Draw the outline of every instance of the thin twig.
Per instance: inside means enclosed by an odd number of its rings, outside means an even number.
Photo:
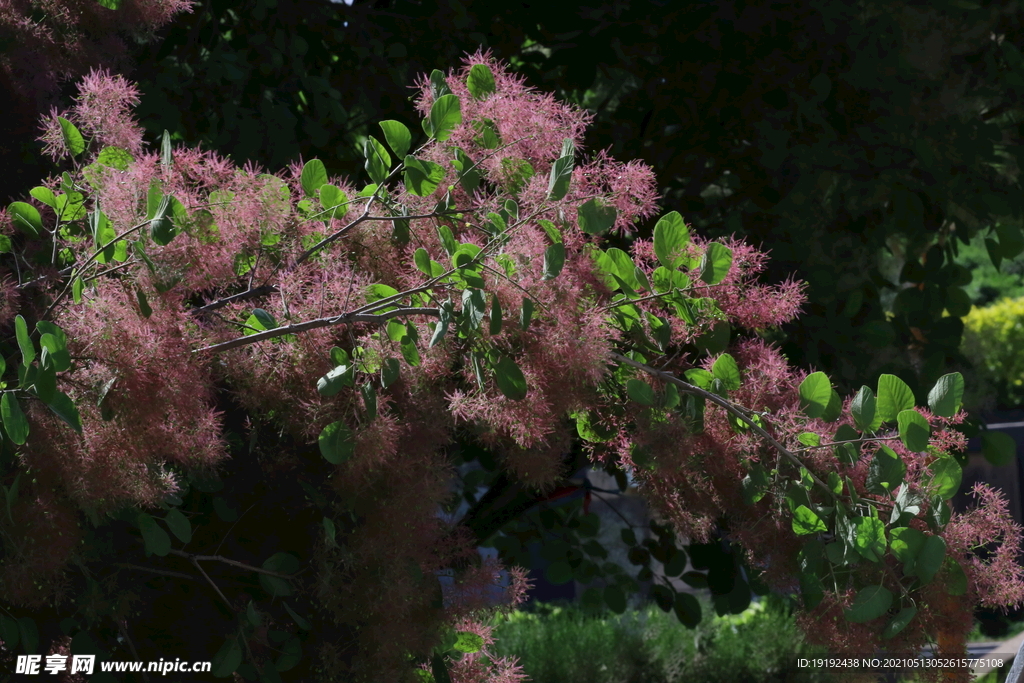
[[[400,308],[379,314],[359,313],[349,313],[316,319],[297,324],[291,324],[251,335],[238,338],[210,346],[193,350],[193,353],[208,351],[218,352],[271,339],[289,334],[293,334],[328,326],[351,323],[370,323],[381,324],[392,318],[409,315],[429,315],[435,317],[441,316],[438,308]]]
[[[189,558],[192,563],[214,589],[218,595],[224,602],[226,604],[230,611],[234,612],[234,608],[217,586],[201,566],[195,556],[190,556]],[[173,549],[171,552],[174,553]]]
[[[158,569],[127,563],[117,563],[118,566],[151,573],[159,575],[195,581],[195,577],[184,573]]]
[[[135,661],[141,662],[136,649],[130,637],[127,632],[126,625],[120,621],[115,619],[119,631],[121,635],[127,643],[130,651]],[[145,670],[140,669],[143,681],[149,682],[151,680],[148,674]]]
[[[797,467],[807,469],[813,481],[828,493],[834,500],[835,494],[827,485],[804,465],[802,461],[747,415],[747,411],[740,409],[727,400],[713,393],[681,380],[669,373],[656,369],[617,353],[613,352],[610,354],[613,359],[641,370],[653,376],[676,385],[688,393],[702,397],[718,405],[748,424],[749,428],[766,440]]]
[[[169,553],[179,556],[184,557],[195,563],[201,561],[215,561],[258,573],[269,575],[285,579],[292,579],[297,574],[286,574],[272,571],[257,567],[235,560],[218,555],[198,555],[174,549],[170,549]]]

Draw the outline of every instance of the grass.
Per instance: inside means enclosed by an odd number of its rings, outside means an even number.
[[[772,597],[754,604],[741,615],[717,617],[708,603],[703,604],[704,617],[696,629],[686,629],[674,617],[651,605],[619,615],[593,613],[575,605],[537,605],[528,611],[519,611],[496,621],[494,655],[517,657],[533,683],[829,683],[842,680],[838,673],[796,667],[798,657],[812,657],[824,651],[807,644],[798,630],[786,600]],[[1002,683],[1003,670],[977,678],[974,683]],[[971,641],[990,641],[976,628]],[[1024,631],[1024,623],[1013,623],[1014,632]],[[913,676],[902,683],[916,683]]]
[[[674,616],[652,606],[620,615],[593,615],[577,607],[542,605],[531,611],[519,611],[497,625],[495,654],[518,656],[523,667],[534,683],[679,683],[698,681],[709,683],[824,683],[835,680],[822,671],[796,668],[797,659],[819,652],[805,644],[783,600],[771,600],[757,603],[741,615],[714,617],[709,605],[704,604],[704,619],[694,631],[680,625]]]

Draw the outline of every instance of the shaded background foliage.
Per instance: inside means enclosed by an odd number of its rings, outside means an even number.
[[[793,272],[811,284],[805,315],[784,329],[784,350],[792,362],[825,370],[847,391],[883,372],[896,372],[916,388],[930,385],[958,355],[964,294],[947,288],[968,278],[952,271],[957,242],[1002,222],[994,241],[996,258],[1015,256],[1022,247],[1017,179],[1021,90],[1024,84],[1019,3],[881,3],[609,2],[590,7],[579,3],[391,2],[328,3],[262,0],[204,3],[177,20],[163,40],[135,53],[144,124],[154,133],[167,129],[188,143],[201,141],[234,158],[276,167],[299,157],[320,156],[332,170],[354,174],[362,167],[361,143],[369,122],[385,117],[413,120],[408,80],[483,46],[527,76],[531,84],[592,109],[596,118],[586,140],[589,150],[610,149],[617,158],[641,158],[656,170],[665,210],[677,209],[705,235],[744,235],[772,252],[769,280],[780,281]]]

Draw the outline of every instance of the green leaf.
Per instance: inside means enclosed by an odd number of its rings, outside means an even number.
[[[96,159],[97,162],[124,172],[134,160],[131,154],[125,150],[121,148],[113,146],[109,146],[101,150]]]
[[[35,654],[37,651],[39,640],[38,628],[33,618],[29,617],[22,617],[18,619],[18,628],[22,645],[27,654]]]
[[[926,450],[931,435],[929,423],[916,409],[902,410],[897,417],[900,439],[909,450],[916,452],[922,452]]]
[[[475,99],[484,99],[489,95],[496,91],[496,85],[493,73],[489,67],[485,64],[476,64],[471,67],[467,80],[467,86],[470,93]]]
[[[664,216],[657,222],[654,232],[654,251],[660,263],[669,270],[674,270],[687,259],[685,249],[690,241],[689,230],[678,212],[672,211]]]
[[[225,643],[212,660],[211,672],[214,677],[225,678],[232,675],[242,662],[242,650],[241,646],[236,638],[230,638]]]
[[[38,238],[43,232],[42,220],[41,216],[36,208],[30,204],[16,201],[10,204],[8,208],[8,212],[12,219],[14,225],[22,232],[32,238]]]
[[[585,233],[599,236],[604,234],[612,228],[617,217],[617,212],[614,206],[608,205],[597,198],[592,198],[580,206],[577,211],[579,228]]]
[[[886,625],[882,633],[882,638],[886,640],[890,639],[904,630],[916,614],[917,610],[916,606],[912,605],[901,609]]]
[[[305,631],[311,631],[311,625],[309,621],[299,615],[289,606],[287,602],[283,602],[284,607],[299,628]]]
[[[62,392],[58,391],[47,404],[51,411],[78,433],[82,434],[82,426],[79,411],[70,398]]]
[[[25,444],[29,431],[29,424],[23,412],[17,399],[13,393],[7,392],[0,397],[0,416],[2,420],[4,429],[12,442],[19,446]]]
[[[964,380],[962,375],[958,372],[942,375],[928,394],[928,402],[931,412],[940,417],[952,417],[961,406],[964,390]]]
[[[894,420],[901,411],[913,408],[915,403],[913,394],[909,387],[897,376],[889,374],[883,374],[879,377],[876,408],[878,418],[883,422]]]
[[[792,528],[795,533],[799,535],[806,535],[826,531],[827,527],[817,514],[805,505],[800,505],[793,511]]]
[[[293,669],[301,660],[302,655],[301,648],[301,643],[298,637],[294,636],[284,642],[281,648],[282,653],[278,658],[273,668],[278,672],[284,672]]]
[[[483,638],[477,634],[465,631],[461,631],[457,633],[457,638],[453,648],[459,652],[468,653],[473,653],[478,652],[483,649],[484,643]]]
[[[424,197],[433,193],[444,179],[445,171],[443,167],[427,160],[420,160],[412,155],[406,155],[404,162],[405,167],[404,174],[404,181],[407,191],[416,196]]]
[[[72,293],[74,304],[80,304],[82,300],[82,294],[84,290],[84,282],[81,277],[76,277],[73,282],[72,287]]]
[[[722,380],[727,390],[732,391],[740,389],[741,385],[741,377],[739,368],[734,358],[730,354],[722,353],[715,362],[712,368],[712,373],[715,378]]]
[[[946,555],[946,544],[942,536],[930,535],[925,540],[916,558],[914,572],[924,585],[929,583],[941,567]]]
[[[903,482],[903,478],[906,471],[906,467],[899,455],[892,450],[885,446],[880,446],[873,457],[866,480],[866,485],[870,493],[881,495],[892,492]]]
[[[169,131],[165,129],[163,132],[161,143],[161,164],[164,169],[169,169],[172,161],[172,146]]]
[[[493,367],[495,374],[495,379],[499,389],[503,395],[512,400],[521,400],[526,397],[528,389],[524,375],[513,359],[503,355]]]
[[[714,285],[722,282],[727,275],[731,267],[733,258],[732,250],[716,241],[708,245],[700,264],[701,274],[700,279],[707,284]]]
[[[145,318],[149,318],[152,314],[152,309],[148,301],[148,298],[141,288],[136,290],[137,301],[139,305],[140,311]]]
[[[844,614],[847,620],[854,623],[866,623],[884,615],[892,604],[893,596],[891,592],[882,586],[873,585],[860,590],[857,594],[850,608],[845,610]]]
[[[336,186],[328,183],[320,187],[319,194],[320,203],[323,209],[327,210],[338,209],[332,213],[330,217],[337,218],[341,218],[345,216],[348,210],[347,203],[348,199],[346,194],[342,190]]]
[[[603,592],[604,602],[613,613],[622,614],[626,611],[627,603],[626,596],[620,587],[614,584],[610,584],[605,587]]]
[[[428,120],[429,124],[428,135],[442,142],[448,140],[456,127],[463,122],[460,103],[456,95],[449,93],[437,98],[432,105]]]
[[[549,246],[545,249],[543,267],[543,278],[546,280],[554,279],[559,275],[564,265],[565,259],[565,246],[561,243],[557,243]]]
[[[758,502],[763,498],[767,491],[770,483],[766,472],[763,466],[758,463],[754,463],[750,465],[749,472],[742,481],[742,487],[745,501],[749,504],[753,504]]]
[[[458,172],[459,181],[467,195],[472,195],[478,187],[481,179],[481,175],[480,171],[469,156],[460,148],[456,148],[455,153],[455,159],[451,161],[453,165]]]
[[[653,390],[650,385],[642,380],[633,378],[626,381],[626,391],[630,399],[644,406],[652,406],[656,403]]]
[[[876,415],[876,401],[874,393],[870,388],[863,385],[851,403],[851,412],[854,418],[855,424],[857,429],[863,431],[869,431],[875,429],[880,425],[880,420],[876,425],[874,422]]]
[[[379,123],[385,137],[386,141],[398,158],[403,158],[407,155],[411,142],[411,134],[408,128],[400,122],[395,120],[387,120]]]
[[[325,166],[321,160],[317,159],[312,159],[304,164],[300,177],[300,184],[306,196],[312,197],[323,185],[328,183],[328,177]]]
[[[699,625],[702,619],[702,611],[700,603],[694,595],[684,592],[677,592],[675,597],[674,612],[679,621],[688,628],[693,629]]]
[[[383,363],[381,369],[381,381],[382,387],[387,388],[399,378],[400,374],[400,361],[396,358],[388,358]]]
[[[491,312],[489,323],[489,334],[493,336],[500,334],[502,327],[502,311],[500,301],[496,294],[492,295]]]
[[[383,183],[387,177],[391,164],[391,158],[382,143],[370,136],[365,141],[363,150],[365,161],[364,167],[373,182],[379,184]]]
[[[429,78],[430,82],[431,97],[435,100],[444,95],[452,93],[447,83],[443,72],[435,68],[431,73]]]
[[[842,400],[834,388],[831,392],[829,401],[821,417],[822,420],[826,422],[833,422],[841,416],[842,410]]]
[[[873,562],[880,562],[885,552],[886,543],[884,523],[876,517],[857,517],[853,519],[856,531],[855,546],[859,554],[866,559]]]
[[[318,439],[320,451],[325,460],[336,465],[348,460],[353,456],[355,444],[351,432],[342,422],[333,422],[325,427],[321,432]]]
[[[400,341],[400,350],[404,359],[412,367],[418,366],[420,362],[420,356],[414,340],[411,337],[407,336]]]
[[[190,521],[179,509],[172,509],[165,515],[164,519],[171,531],[182,543],[187,543],[191,540],[192,532]]]
[[[317,381],[317,391],[321,396],[330,397],[337,395],[345,386],[349,387],[353,386],[354,380],[353,366],[348,364],[344,364],[335,367]]]
[[[470,288],[463,291],[462,299],[464,321],[470,330],[474,330],[478,329],[485,314],[486,302],[484,293],[481,289]]]
[[[555,201],[563,199],[568,192],[574,167],[575,157],[575,147],[571,139],[565,138],[563,142],[562,153],[552,166],[550,174],[548,192],[548,199]]]
[[[832,388],[828,377],[822,372],[814,372],[807,376],[801,383],[798,389],[800,397],[801,408],[808,417],[815,418],[823,415],[831,398]]]
[[[19,625],[17,620],[5,614],[0,614],[0,640],[4,641],[5,646],[8,651],[13,651],[17,646],[20,639],[20,632]]]
[[[918,529],[907,527],[899,527],[891,530],[890,548],[892,555],[912,569],[918,555],[925,542],[925,534]]]
[[[60,126],[65,144],[72,156],[76,156],[85,150],[85,142],[84,138],[76,126],[68,120],[62,117],[58,117],[58,121]]]
[[[23,316],[17,315],[15,318],[15,329],[17,342],[22,355],[22,365],[29,366],[36,357],[36,353],[34,345],[30,338],[28,331],[27,324]]]
[[[520,316],[520,326],[524,331],[528,329],[532,318],[533,310],[533,301],[528,297],[524,296]]]
[[[432,273],[430,265],[431,260],[429,254],[424,248],[420,247],[414,252],[414,262],[417,269],[429,277]]]
[[[52,190],[44,186],[38,186],[30,189],[30,195],[42,203],[52,208],[56,209],[57,205],[56,198]]]
[[[927,467],[931,473],[929,488],[932,494],[938,496],[943,500],[950,500],[959,490],[962,478],[962,468],[955,458],[947,456],[938,458]]]
[[[156,522],[153,517],[144,512],[139,512],[137,518],[137,522],[143,537],[146,551],[162,557],[167,555],[171,548],[171,541],[169,536]]]
[[[996,466],[1004,466],[1016,461],[1016,442],[1007,433],[987,430],[981,433],[983,455],[990,463]]]

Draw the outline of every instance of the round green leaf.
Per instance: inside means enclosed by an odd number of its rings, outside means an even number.
[[[72,156],[76,156],[84,151],[85,147],[85,141],[77,127],[68,120],[62,117],[58,117],[58,121],[61,128],[65,144]]]
[[[906,527],[899,527],[891,530],[890,551],[901,562],[906,563],[915,561],[925,541],[925,537],[924,533],[917,529]]]
[[[700,602],[692,594],[684,592],[678,592],[675,597],[674,606],[674,611],[676,616],[681,623],[688,628],[692,629],[697,627],[700,623],[702,619],[702,612]]]
[[[459,631],[457,635],[456,641],[453,647],[457,651],[465,653],[473,653],[478,652],[483,648],[484,644],[483,638],[480,635],[466,631]]]
[[[731,267],[733,259],[733,254],[731,249],[717,242],[713,242],[708,245],[700,264],[701,274],[700,279],[707,284],[714,285],[722,282],[727,275]]]
[[[585,233],[593,235],[602,235],[610,230],[613,226],[617,216],[617,212],[614,206],[607,205],[596,198],[592,198],[580,206],[577,211],[579,229]]]
[[[929,583],[941,567],[946,555],[946,544],[942,536],[932,535],[926,538],[918,555],[915,562],[915,573],[920,579],[923,584]]]
[[[351,458],[354,453],[355,444],[350,429],[339,421],[327,425],[321,432],[318,439],[320,451],[325,460],[333,464],[339,464]]]
[[[456,127],[463,122],[460,103],[457,96],[449,93],[441,96],[433,102],[429,116],[430,136],[442,142],[448,140]]]
[[[553,561],[546,569],[545,572],[546,579],[551,583],[555,585],[559,585],[567,583],[572,580],[573,574],[572,569],[568,562],[563,559]]]
[[[943,500],[947,500],[953,497],[959,489],[962,478],[962,468],[954,457],[940,457],[928,466],[931,473],[931,492]]]
[[[881,423],[875,424],[874,422],[876,415],[876,402],[874,392],[867,386],[863,385],[851,403],[851,412],[854,418],[855,424],[857,429],[862,431],[875,429]]]
[[[916,452],[922,452],[926,450],[931,435],[929,423],[919,412],[913,409],[900,411],[897,417],[900,439],[909,450]]]
[[[40,236],[43,230],[42,221],[41,216],[36,208],[30,204],[23,202],[14,202],[9,205],[8,210],[14,224],[20,231],[31,237],[36,238]]]
[[[163,556],[167,555],[171,547],[171,541],[169,536],[156,522],[148,513],[140,512],[137,518],[138,525],[142,534],[145,546],[147,551],[159,556]]]
[[[807,376],[801,383],[798,389],[800,397],[801,408],[808,417],[822,417],[831,399],[832,388],[828,377],[822,372],[814,372]]]
[[[0,416],[3,422],[3,427],[11,441],[20,446],[26,442],[29,431],[29,423],[13,393],[3,393],[0,399]]]
[[[915,606],[911,605],[902,609],[888,622],[883,630],[882,635],[883,639],[890,639],[905,629],[916,614],[917,610]]]
[[[1013,438],[1004,432],[990,431],[985,431],[981,433],[982,443],[982,451],[985,458],[994,465],[999,466],[1004,466],[1013,462],[1016,457],[1016,443]]]
[[[39,642],[39,636],[37,624],[32,617],[22,617],[18,619],[18,624],[21,642],[25,651],[30,654],[36,654]]]
[[[471,67],[467,80],[467,86],[470,93],[475,99],[483,99],[496,91],[496,83],[492,70],[485,64],[476,64]]]
[[[495,379],[499,389],[503,395],[512,400],[521,400],[525,398],[528,390],[525,377],[520,369],[513,359],[503,355],[493,367],[495,374]]]
[[[678,211],[673,211],[660,218],[655,227],[653,248],[660,263],[669,270],[675,270],[686,258],[685,249],[690,240],[689,231]]]
[[[166,515],[164,519],[170,529],[178,539],[184,543],[188,543],[191,539],[192,532],[190,523],[187,517],[178,509],[172,509]]]
[[[859,554],[866,559],[873,562],[879,562],[884,554],[886,546],[884,523],[880,519],[873,517],[859,517],[854,519],[856,528],[855,547]]]
[[[738,366],[734,358],[730,354],[722,353],[715,362],[712,368],[712,373],[713,377],[722,380],[727,390],[732,391],[738,390],[741,386],[741,378]]]
[[[328,182],[328,177],[325,166],[321,160],[317,159],[313,159],[305,163],[301,172],[300,179],[300,183],[303,190],[307,196],[313,196],[315,192]]]
[[[232,638],[227,640],[214,657],[212,661],[211,672],[215,677],[224,678],[231,676],[242,662],[242,649],[236,638]]]
[[[101,150],[97,157],[97,162],[121,171],[125,171],[134,159],[130,153],[121,148],[113,146],[109,146]]]
[[[964,378],[959,372],[943,375],[936,383],[928,395],[928,404],[933,413],[941,417],[952,417],[960,407],[964,391]]]
[[[406,155],[404,162],[404,180],[407,191],[416,196],[424,197],[433,193],[445,177],[445,170],[442,166],[426,160],[421,160],[412,155]]]
[[[880,446],[876,452],[870,464],[866,483],[869,492],[879,495],[894,491],[903,482],[903,478],[906,471],[906,466],[898,454],[886,446]]]
[[[851,606],[844,613],[847,620],[856,623],[864,623],[880,617],[888,611],[893,599],[892,593],[882,586],[869,586],[858,592]]]
[[[655,398],[653,390],[650,385],[643,381],[638,379],[631,379],[626,381],[626,387],[627,393],[630,399],[642,405],[649,406],[655,405]]]
[[[948,595],[957,596],[966,594],[968,583],[967,577],[960,563],[950,557],[946,563],[949,568],[950,573],[948,579],[945,584]]]
[[[894,420],[900,412],[914,407],[914,396],[908,385],[895,375],[883,374],[879,377],[876,408],[878,415],[883,422]]]
[[[411,134],[409,130],[405,125],[398,121],[392,120],[387,120],[379,123],[388,144],[395,153],[398,158],[404,158],[409,150],[411,139]]]
[[[554,279],[559,275],[563,267],[565,260],[565,247],[563,243],[556,243],[547,247],[544,254],[543,269],[543,278],[546,280]]]
[[[827,527],[817,514],[805,505],[799,505],[793,512],[792,527],[794,532],[799,535],[806,535],[826,531]]]
[[[621,614],[625,612],[627,605],[626,597],[621,588],[613,584],[605,587],[603,595],[605,602],[610,609],[617,614]]]

